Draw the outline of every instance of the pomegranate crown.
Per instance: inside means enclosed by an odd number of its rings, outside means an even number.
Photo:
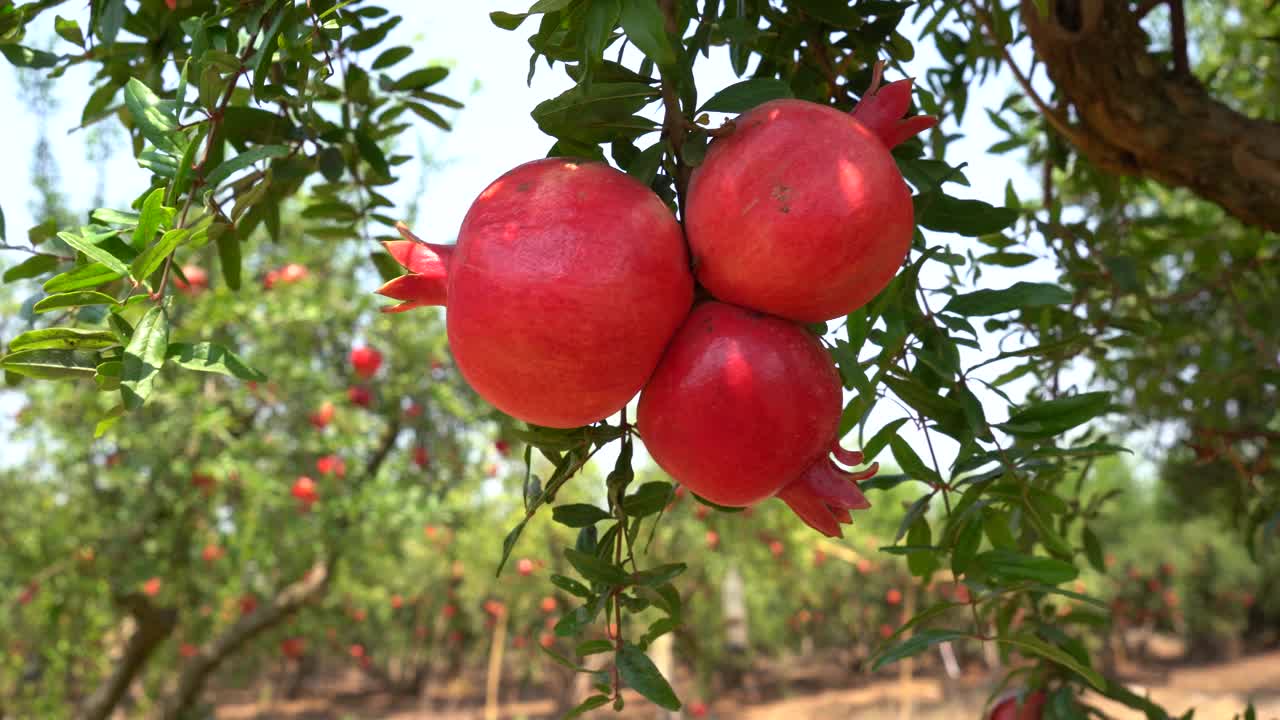
[[[913,80],[909,78],[897,81],[881,87],[884,61],[877,61],[873,68],[872,82],[850,115],[871,131],[888,147],[892,148],[917,134],[938,125],[938,118],[926,115],[904,117],[910,106]]]
[[[384,246],[390,255],[410,272],[388,282],[377,290],[377,294],[403,301],[399,304],[383,308],[383,312],[402,312],[420,307],[445,305],[447,294],[447,268],[455,247],[425,243],[402,223],[397,223],[396,228],[404,240],[384,242]]]
[[[842,537],[841,524],[852,524],[851,510],[868,509],[870,504],[856,483],[874,476],[878,471],[878,463],[873,463],[862,471],[852,472],[841,468],[828,456],[824,455],[815,462],[798,478],[782,489],[777,495],[808,525],[827,537]],[[842,463],[850,466],[863,464],[865,459],[862,453],[846,450],[837,443],[833,443],[831,453]]]

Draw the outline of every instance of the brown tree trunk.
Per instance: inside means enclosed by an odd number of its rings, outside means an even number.
[[[1050,0],[1047,16],[1041,16],[1034,0],[1022,0],[1021,13],[1036,53],[1060,95],[1074,109],[1074,118],[1052,117],[1053,123],[1092,162],[1108,172],[1150,178],[1168,186],[1185,188],[1218,205],[1245,224],[1280,232],[1280,124],[1250,118],[1213,99],[1199,81],[1179,63],[1166,63],[1153,54],[1136,12],[1126,0]],[[1175,45],[1183,28],[1174,28]],[[1180,0],[1168,0],[1181,9]]]
[[[176,626],[178,615],[175,609],[156,607],[142,594],[131,594],[122,600],[136,626],[127,642],[122,655],[114,670],[98,689],[94,691],[81,707],[77,716],[81,720],[105,720],[124,697],[133,681],[156,649],[173,631]]]

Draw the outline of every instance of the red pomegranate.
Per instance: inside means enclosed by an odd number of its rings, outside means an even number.
[[[416,446],[413,451],[413,462],[420,468],[426,467],[430,461],[430,455],[428,450],[423,446]]]
[[[851,114],[803,100],[783,99],[765,103],[738,117],[733,134],[715,141],[690,179],[685,227],[699,281],[719,299],[802,322],[815,322],[843,316],[868,302],[889,283],[909,251],[914,230],[912,198],[889,149],[937,123],[935,117],[919,116],[903,119],[911,100],[911,80],[903,80],[879,88],[879,65],[871,86]]]
[[[841,449],[836,436],[842,407],[841,380],[818,339],[794,323],[724,303],[706,302],[696,307],[671,342],[640,399],[637,418],[641,436],[653,459],[688,490],[722,506],[745,507],[777,495],[811,527],[828,536],[841,536],[840,523],[851,523],[850,510],[870,507],[855,481],[871,477],[878,470],[876,465],[856,474],[840,469],[828,455],[832,454],[849,466],[862,463],[862,454]]]
[[[302,657],[305,652],[305,640],[301,638],[287,638],[281,641],[280,649],[282,654],[287,658],[296,660]]]
[[[324,401],[317,410],[309,416],[309,420],[312,425],[318,429],[323,429],[332,421],[336,413],[336,409],[333,403],[329,401]]]
[[[632,178],[602,163],[550,158],[524,164],[506,173],[482,192],[463,221],[456,246],[426,245],[401,226],[405,241],[387,243],[387,250],[411,272],[386,284],[377,292],[405,302],[387,310],[396,311],[448,303],[447,333],[455,361],[470,385],[483,397],[508,415],[539,425],[566,428],[592,423],[618,411],[642,388],[692,303],[693,280],[680,226],[656,194]]]
[[[361,386],[351,386],[348,390],[348,400],[353,404],[361,407],[368,408],[372,402],[372,393],[367,387]]]
[[[209,275],[202,267],[195,265],[183,265],[181,271],[186,280],[175,274],[174,279],[174,286],[179,290],[187,294],[195,295],[208,288]]]
[[[156,577],[152,577],[144,582],[142,588],[144,594],[150,597],[154,597],[158,595],[161,589],[162,585],[160,578]]]
[[[344,460],[340,456],[333,454],[317,458],[316,465],[317,472],[322,475],[332,474],[340,478],[345,477],[346,468]]]
[[[291,489],[291,495],[301,502],[303,506],[308,507],[319,500],[318,493],[315,482],[311,478],[302,476],[296,479]]]
[[[356,374],[366,379],[374,376],[382,364],[383,356],[379,351],[367,346],[353,348],[349,354],[349,359]]]
[[[543,613],[550,614],[555,612],[558,608],[558,604],[555,598],[551,596],[545,596],[540,603],[540,608]]]
[[[999,702],[994,706],[990,716],[990,720],[1040,720],[1046,700],[1045,692],[1041,691],[1034,691],[1022,698],[1018,694],[1010,695]],[[1018,706],[1021,699],[1021,707]]]
[[[225,552],[219,545],[210,543],[206,545],[202,550],[202,559],[209,564],[215,562],[223,557]]]
[[[535,568],[533,561],[527,558],[521,558],[517,563],[517,570],[520,575],[524,576],[528,576],[532,574]]]

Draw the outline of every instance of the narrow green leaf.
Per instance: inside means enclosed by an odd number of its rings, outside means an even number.
[[[138,323],[123,356],[121,391],[126,409],[132,410],[142,406],[152,392],[155,380],[164,364],[168,343],[168,328],[167,317],[162,307],[157,306],[150,309]]]
[[[508,534],[504,540],[502,556],[496,571],[495,576],[500,576],[503,569],[521,534],[528,521],[527,517],[520,521]]]
[[[637,646],[631,643],[624,643],[616,659],[618,669],[624,682],[641,695],[663,708],[674,711],[681,709],[681,704],[668,682],[646,654]]]
[[[677,61],[676,52],[665,28],[665,19],[658,3],[653,0],[623,0],[619,20],[629,40],[646,56],[662,67],[672,67]]]
[[[1072,300],[1072,295],[1058,285],[1047,283],[1018,282],[1008,288],[997,290],[984,289],[953,297],[942,310],[965,316],[989,316],[1020,310],[1066,304]]]
[[[63,18],[59,15],[55,17],[54,25],[56,34],[69,42],[84,48],[85,40],[81,28],[76,20]]]
[[[619,586],[627,583],[627,577],[623,570],[595,556],[572,549],[566,549],[564,552],[565,556],[578,572],[587,580],[611,586]]]
[[[571,710],[563,716],[563,720],[570,720],[581,716],[585,713],[608,704],[612,698],[606,694],[598,694],[589,697]]]
[[[642,518],[659,512],[664,509],[674,496],[674,489],[671,484],[663,481],[656,481],[643,484],[633,493],[625,497],[622,502],[623,511],[629,516],[635,518]]]
[[[128,265],[107,250],[95,244],[86,238],[69,232],[58,232],[57,236],[73,248],[117,273],[124,275],[128,273]]]
[[[384,154],[375,141],[366,133],[362,130],[358,130],[354,133],[357,147],[361,155],[374,171],[382,177],[390,177],[389,165]]]
[[[134,261],[130,267],[130,275],[139,283],[143,282],[162,265],[165,260],[190,234],[189,229],[174,229],[166,232],[159,241],[142,252]]]
[[[14,352],[0,358],[0,367],[9,372],[40,379],[89,378],[93,376],[97,365],[96,355],[68,350],[58,350],[39,349]]]
[[[1104,554],[1100,543],[1096,535],[1088,525],[1085,525],[1082,530],[1082,539],[1087,558],[1092,566],[1098,573],[1105,574],[1107,571]]]
[[[1079,575],[1077,569],[1070,563],[1052,558],[1028,555],[1005,549],[998,548],[979,554],[976,558],[977,565],[989,574],[1008,580],[1030,580],[1051,585],[1056,585],[1073,580]]]
[[[157,188],[150,193],[144,201],[139,215],[136,221],[137,225],[132,236],[132,244],[135,249],[141,250],[150,244],[165,218],[163,199],[165,195],[165,188]]]
[[[433,66],[410,72],[394,82],[391,89],[398,91],[412,91],[424,89],[444,80],[449,74],[449,69],[441,66]]]
[[[288,147],[280,145],[267,145],[252,148],[225,161],[205,176],[205,185],[210,188],[215,188],[233,174],[263,160],[270,158],[283,158],[291,152]]]
[[[229,288],[233,290],[239,290],[241,286],[241,249],[239,236],[237,232],[227,230],[218,234],[215,239],[223,277]]]
[[[3,282],[7,283],[23,279],[28,279],[42,275],[56,268],[59,263],[57,258],[47,255],[34,255],[6,270],[3,275]]]
[[[976,237],[1000,232],[1014,223],[1020,213],[1016,209],[996,207],[979,200],[960,199],[945,195],[937,191],[928,191],[914,197],[917,223],[923,228],[940,232],[949,232],[969,237]]]
[[[767,101],[794,96],[788,83],[774,78],[757,78],[739,82],[725,88],[714,95],[700,108],[699,112],[742,113]]]
[[[74,350],[90,350],[111,347],[119,344],[114,334],[108,331],[83,330],[72,328],[46,328],[25,332],[11,340],[9,344],[10,351],[55,349]]]
[[[589,587],[572,578],[557,574],[550,575],[550,580],[554,585],[571,594],[586,599],[590,599],[593,595]]]
[[[409,57],[413,51],[411,47],[405,46],[396,46],[388,49],[380,53],[371,66],[371,70],[381,70],[392,66]]]
[[[13,66],[37,69],[51,68],[58,63],[58,56],[48,52],[14,44],[2,44],[0,48],[0,52]]]
[[[264,91],[270,78],[270,67],[278,45],[281,34],[285,27],[286,22],[292,22],[293,16],[293,3],[289,2],[282,7],[264,36],[258,51],[254,68],[253,87],[253,95],[260,100],[265,100]]]
[[[968,637],[966,633],[954,630],[940,629],[929,629],[918,632],[910,638],[887,649],[876,658],[872,666],[873,671],[878,670],[884,666],[918,654],[939,643],[961,639]]]
[[[221,374],[249,381],[261,382],[267,379],[264,374],[244,363],[235,353],[220,345],[208,342],[193,343],[173,343],[168,346],[166,357],[181,367],[196,371]]]
[[[611,652],[614,648],[613,643],[607,640],[592,640],[580,643],[575,649],[575,654],[581,657],[607,652]]]
[[[527,14],[516,14],[499,11],[494,11],[489,14],[490,19],[493,24],[503,30],[512,31],[519,27],[529,15]]]
[[[182,155],[182,149],[174,138],[179,132],[177,119],[168,111],[164,110],[160,100],[148,86],[136,78],[131,78],[125,86],[125,102],[135,124],[146,138],[158,149],[173,156]]]
[[[1011,416],[1008,422],[996,426],[1011,434],[1024,437],[1045,437],[1055,435],[1080,425],[1111,410],[1111,396],[1109,392],[1103,391],[1079,394],[1035,404]]]
[[[71,307],[77,307],[108,304],[113,305],[118,303],[115,298],[100,292],[92,291],[79,291],[54,294],[44,298],[34,305],[33,312],[41,313],[56,309]]]
[[[574,528],[579,528],[593,525],[599,521],[608,519],[610,515],[604,510],[590,504],[569,504],[557,506],[553,509],[553,518],[555,522]]]
[[[1055,646],[1049,644],[1029,633],[1025,632],[1011,637],[996,637],[997,642],[1013,646],[1025,652],[1029,652],[1054,662],[1076,672],[1100,692],[1106,692],[1108,685],[1104,678],[1092,668],[1083,664],[1069,653]]]

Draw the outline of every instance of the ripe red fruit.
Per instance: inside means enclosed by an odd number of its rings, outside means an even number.
[[[308,275],[308,271],[306,267],[297,263],[289,263],[279,270],[279,282],[292,283],[305,279]]]
[[[539,641],[542,647],[549,649],[555,644],[555,636],[550,633],[542,633],[540,636]]]
[[[150,597],[154,597],[159,594],[162,585],[161,580],[157,577],[153,577],[143,583],[142,589],[145,594]]]
[[[609,638],[614,639],[618,638],[619,632],[618,624],[610,622],[608,626],[607,630]]]
[[[238,603],[242,615],[249,615],[256,611],[258,604],[258,599],[253,595],[247,594],[240,597]]]
[[[858,560],[856,567],[857,571],[861,574],[868,574],[872,569],[872,563],[868,560],[864,558]]]
[[[181,269],[186,281],[176,274],[173,279],[175,287],[180,291],[190,295],[195,295],[208,288],[208,272],[196,265],[184,265]]]
[[[377,372],[382,362],[382,354],[375,349],[364,346],[353,348],[349,354],[349,358],[355,372],[359,376],[367,379],[373,377]]]
[[[455,616],[457,612],[457,607],[451,604],[446,604],[443,609],[443,614],[446,619],[451,618]]]
[[[886,624],[882,624],[879,629],[879,633],[882,638],[887,639],[893,635],[894,629],[892,625]]]
[[[540,606],[542,612],[548,614],[553,613],[558,609],[558,604],[555,598],[551,596],[547,596],[542,599]]]
[[[513,641],[513,645],[515,649],[523,649],[527,645],[528,641],[527,637],[521,635],[515,637]]]
[[[705,520],[710,514],[710,509],[708,506],[699,504],[695,511],[695,515],[698,520]]]
[[[870,507],[855,482],[875,474],[876,464],[858,474],[841,469],[829,458],[831,453],[848,465],[861,464],[863,455],[841,449],[836,438],[842,406],[842,380],[816,337],[794,323],[720,302],[705,302],[694,309],[671,342],[642,395],[638,407],[638,427],[653,460],[692,492],[722,506],[745,507],[776,495],[789,505],[806,523],[827,536],[841,536],[840,523],[851,523],[850,510]]]
[[[390,602],[392,608],[397,610],[402,608],[404,603],[403,596],[396,594],[391,597]]]
[[[372,399],[372,395],[369,389],[363,386],[353,386],[348,389],[347,395],[350,402],[355,405],[367,408],[371,405]]]
[[[694,701],[689,704],[688,709],[690,715],[694,718],[705,718],[708,714],[708,709],[705,703],[698,701]]]
[[[21,592],[18,597],[17,601],[19,605],[26,605],[31,603],[34,599],[39,590],[40,586],[38,582],[30,582]]]
[[[483,606],[485,612],[494,617],[502,617],[506,612],[505,604],[496,600],[487,600]]]
[[[921,116],[902,119],[911,101],[911,80],[903,80],[880,88],[878,66],[872,85],[851,114],[799,99],[774,100],[760,105],[737,118],[733,133],[712,143],[702,164],[691,174],[685,227],[699,281],[718,299],[802,322],[816,322],[846,315],[869,301],[889,283],[909,251],[915,223],[911,195],[890,152],[891,147],[936,124],[936,118]]]
[[[1026,696],[1019,708],[1019,698],[1016,694],[1006,698],[996,704],[991,712],[990,720],[1040,720],[1046,700],[1045,692],[1035,691]]]
[[[215,480],[212,476],[202,473],[196,472],[191,474],[191,484],[206,494],[211,493],[215,484]]]
[[[317,472],[322,475],[332,474],[340,478],[344,477],[346,469],[344,460],[339,456],[331,454],[317,459],[316,464]]]
[[[289,659],[298,659],[302,657],[305,652],[305,640],[301,638],[288,638],[281,641],[280,649],[282,654]]]
[[[225,552],[221,547],[215,544],[207,544],[202,550],[202,558],[205,562],[212,563],[222,558]]]
[[[189,643],[182,643],[179,648],[179,654],[184,658],[190,658],[196,656],[199,651],[198,647],[196,645]]]
[[[602,163],[550,158],[523,164],[494,181],[472,205],[460,229],[456,246],[425,245],[403,228],[406,241],[386,243],[389,253],[412,272],[386,284],[377,292],[405,302],[391,311],[448,303],[447,332],[455,362],[471,386],[494,406],[521,420],[550,427],[571,428],[597,421],[619,411],[642,387],[692,303],[693,281],[680,225],[658,196],[638,181]]]
[[[770,552],[775,558],[781,557],[785,549],[783,543],[777,540],[773,540],[768,543],[768,545]]]
[[[423,414],[423,406],[416,402],[410,401],[404,410],[405,417],[411,419],[419,417]]]
[[[498,440],[494,442],[494,447],[499,454],[504,457],[508,455],[510,447],[506,441],[502,440]]]
[[[349,648],[349,653],[351,657],[358,659],[365,658],[365,649],[362,644],[352,644]]]
[[[529,558],[521,558],[517,564],[517,570],[520,575],[525,576],[531,575],[534,570],[534,564]]]
[[[294,483],[291,489],[291,495],[301,502],[303,506],[308,507],[319,500],[318,492],[314,481],[310,478],[305,476],[300,476]]]
[[[891,606],[895,606],[901,603],[902,599],[902,593],[896,589],[891,589],[886,592],[885,601]]]
[[[309,420],[312,425],[318,429],[324,429],[333,419],[336,413],[336,409],[333,403],[329,401],[324,401],[315,412],[309,416]]]
[[[707,547],[713,550],[717,548],[719,544],[719,536],[717,532],[713,530],[706,531],[705,539]]]
[[[353,621],[359,623],[364,622],[367,618],[367,611],[362,608],[358,608],[351,610],[350,614]]]
[[[428,450],[422,446],[418,446],[414,448],[413,455],[413,462],[420,468],[424,468],[429,464],[430,458]]]

